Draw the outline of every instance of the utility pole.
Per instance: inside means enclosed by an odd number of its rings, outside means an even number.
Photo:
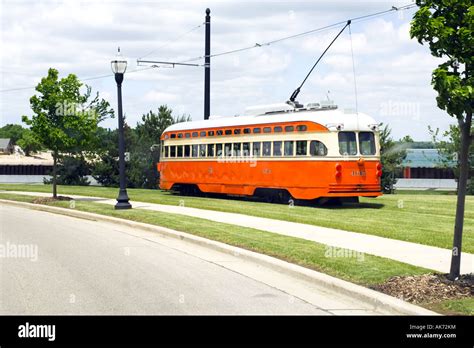
[[[208,121],[210,114],[210,12],[211,12],[209,8],[206,9],[205,24],[205,65],[204,72],[205,70],[204,83],[204,119]]]

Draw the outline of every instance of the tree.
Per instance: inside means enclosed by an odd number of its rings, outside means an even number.
[[[86,176],[90,174],[90,166],[89,164],[82,154],[78,155],[62,155],[58,158],[57,179],[57,185],[72,185],[85,186],[90,184]],[[50,184],[53,180],[45,180],[45,184]]]
[[[17,145],[17,142],[22,136],[26,129],[21,126],[22,125],[12,124],[8,124],[0,128],[0,138],[10,138],[13,143]]]
[[[381,161],[383,169],[381,180],[381,184],[383,192],[388,193],[393,193],[395,183],[396,185],[398,173],[400,172],[402,163],[405,159],[407,155],[406,149],[409,143],[414,142],[408,135],[396,143],[391,136],[391,130],[387,124],[380,130],[381,157]],[[382,123],[378,126],[383,127]]]
[[[96,148],[94,152],[94,156],[91,156],[92,160],[91,167],[91,174],[101,185],[109,187],[117,187],[119,184],[119,173],[118,150],[118,130],[112,130],[99,127],[96,134]],[[125,148],[130,149],[134,140],[134,130],[127,124],[124,118],[124,128]]]
[[[21,138],[17,141],[17,145],[20,146],[25,153],[26,156],[30,156],[31,153],[40,151],[42,149],[42,145],[33,132],[29,129],[25,129],[22,134]]]
[[[189,115],[173,116],[172,109],[165,105],[158,107],[158,112],[151,111],[146,114],[142,115],[141,122],[138,122],[135,129],[130,128],[126,123],[124,127],[125,143],[129,153],[129,161],[127,161],[127,183],[128,187],[148,188],[156,188],[159,177],[157,169],[157,163],[159,162],[160,148],[160,137],[165,129],[175,123],[190,121],[191,119]],[[100,137],[102,144],[97,146],[96,151],[98,155],[92,166],[92,176],[101,184],[107,186],[118,186],[118,169],[117,132],[108,130],[104,134],[104,130],[99,128],[100,132],[103,133]]]
[[[453,168],[455,177],[459,180],[460,169],[459,156],[461,145],[461,136],[459,127],[455,125],[450,125],[449,129],[441,134],[446,140],[439,139],[439,129],[434,130],[430,127],[428,127],[430,133],[435,147],[440,155],[440,161],[439,166],[447,168]],[[474,142],[472,142],[468,152],[469,154],[469,169],[470,175],[474,170]],[[467,194],[474,195],[474,182],[472,179],[468,181]],[[474,125],[471,125],[471,134],[474,130]]]
[[[52,179],[53,187],[53,197],[57,199],[57,173],[58,159],[62,153],[78,153],[90,148],[99,122],[112,114],[108,102],[98,99],[98,95],[90,101],[91,88],[87,86],[85,94],[81,93],[82,84],[75,75],[71,74],[59,80],[57,69],[50,68],[47,74],[36,87],[38,94],[30,97],[30,105],[34,113],[32,117],[23,116],[23,122],[29,125],[35,137],[41,141],[45,148],[52,151],[53,161]]]
[[[156,188],[159,178],[159,173],[156,168],[160,157],[160,139],[162,134],[165,129],[175,123],[191,121],[190,116],[184,115],[173,117],[172,110],[167,105],[163,105],[158,108],[158,113],[151,111],[143,115],[141,122],[138,122],[135,130],[136,140],[131,149],[128,175],[130,184],[135,187],[148,188]]]
[[[472,112],[474,104],[474,78],[472,74],[474,61],[474,6],[471,0],[417,0],[416,3],[419,7],[411,23],[410,36],[417,39],[420,44],[428,43],[432,56],[445,59],[443,63],[438,66],[432,73],[432,84],[438,95],[436,99],[439,108],[443,109],[452,117],[457,119],[461,142],[459,153],[459,172],[458,189],[452,257],[449,279],[454,280],[459,278],[466,191],[469,172],[469,148],[473,138],[471,131],[472,117]]]

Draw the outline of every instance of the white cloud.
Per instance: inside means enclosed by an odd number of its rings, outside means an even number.
[[[339,0],[320,2],[316,5],[311,1],[245,1],[241,2],[197,1],[190,2],[176,1],[44,1],[2,1],[0,52],[2,76],[0,89],[34,86],[51,66],[57,68],[62,76],[73,73],[82,78],[111,74],[109,63],[119,45],[130,61],[124,84],[124,107],[128,122],[133,124],[146,112],[165,102],[178,113],[191,114],[195,120],[202,119],[203,101],[203,67],[183,67],[152,69],[136,72],[136,59],[152,51],[147,58],[177,61],[203,55],[204,26],[175,41],[177,36],[203,23],[205,7],[212,9],[212,54],[261,43],[370,13],[387,9],[404,1],[372,1],[360,3]],[[430,56],[429,50],[409,38],[410,13],[401,18],[396,14],[353,23],[351,27],[360,110],[378,116],[380,105],[390,100],[421,103],[421,117],[409,128],[402,119],[381,117],[384,122],[391,121],[394,136],[401,137],[408,132],[416,138],[427,138],[427,124],[443,128],[452,120],[436,108],[435,95],[430,84],[431,72],[438,62]],[[235,115],[250,105],[285,101],[299,84],[315,61],[340,29],[333,29],[234,54],[213,58],[211,65],[211,111],[216,114]],[[300,93],[301,102],[323,99],[329,89],[332,98],[343,107],[353,107],[355,98],[349,33],[345,31],[329,50]],[[21,115],[30,113],[28,101],[35,89],[26,89],[1,94],[0,123],[20,122]],[[116,88],[113,76],[107,78],[85,81],[115,106]],[[104,125],[116,127],[114,120]]]
[[[156,91],[157,90],[152,90],[145,94],[144,99],[145,101],[149,101],[154,102],[161,104],[165,104],[176,101],[178,99],[177,95],[169,93]]]

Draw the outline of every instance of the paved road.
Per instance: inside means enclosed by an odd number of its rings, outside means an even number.
[[[319,314],[374,314],[377,313],[352,299],[338,297],[301,280],[293,279],[234,256],[207,249],[188,242],[160,236],[155,233],[133,229],[120,225],[75,218],[0,204],[0,248],[4,251],[0,255],[0,314]],[[19,246],[24,246],[23,257],[14,257],[13,251],[19,251]]]
[[[336,247],[349,249],[365,253],[395,260],[444,273],[448,273],[450,268],[451,250],[447,249],[387,238],[366,234],[293,222],[263,218],[254,216],[200,209],[180,206],[165,205],[133,201],[132,205],[136,209],[152,210],[201,218],[213,221],[237,225],[308,240]],[[461,273],[466,274],[474,272],[474,254],[463,252],[461,260]],[[102,198],[67,195],[79,200],[92,200],[99,203],[115,205],[116,200]],[[16,194],[43,196],[50,196],[50,193],[41,193],[12,191]]]

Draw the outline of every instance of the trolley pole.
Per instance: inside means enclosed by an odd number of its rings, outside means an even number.
[[[205,24],[205,65],[204,72],[205,70],[204,83],[204,119],[208,121],[210,114],[210,12],[211,12],[209,8],[206,9]]]

